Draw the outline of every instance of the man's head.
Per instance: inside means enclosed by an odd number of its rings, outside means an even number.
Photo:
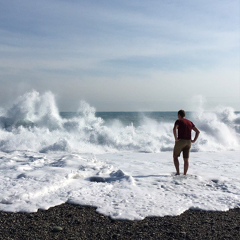
[[[184,110],[179,110],[178,113],[178,117],[182,118],[186,117],[184,116],[186,115]]]

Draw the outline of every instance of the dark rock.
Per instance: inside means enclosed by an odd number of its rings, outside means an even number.
[[[59,232],[63,230],[63,228],[59,226],[54,226],[56,227],[53,227],[52,231],[55,232]]]

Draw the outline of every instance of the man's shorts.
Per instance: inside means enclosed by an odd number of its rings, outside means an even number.
[[[173,157],[179,157],[181,152],[183,152],[183,158],[189,158],[189,156],[191,145],[191,140],[185,140],[181,139],[177,141],[176,140],[173,152]]]

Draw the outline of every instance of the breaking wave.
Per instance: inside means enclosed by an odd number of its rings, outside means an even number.
[[[124,151],[154,152],[171,151],[174,144],[172,130],[174,122],[166,122],[160,121],[146,117],[142,119],[140,124],[136,126],[133,123],[126,126],[119,119],[110,124],[106,122],[101,118],[96,116],[96,110],[87,103],[83,101],[80,102],[79,108],[73,116],[66,118],[62,117],[57,106],[54,95],[50,92],[41,94],[35,91],[31,91],[18,98],[9,108],[0,110],[0,150],[6,152],[18,150],[40,152],[44,153],[58,151],[85,153],[94,153]],[[193,147],[193,151],[210,151],[233,150],[239,150],[240,134],[240,115],[231,108],[217,108],[214,112],[197,111],[199,112],[192,114],[191,119],[201,131],[200,137],[197,143]]]

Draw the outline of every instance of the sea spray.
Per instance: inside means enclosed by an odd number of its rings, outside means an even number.
[[[25,150],[37,152],[45,152],[58,151],[69,152],[92,153],[125,151],[146,152],[152,152],[172,151],[174,143],[172,133],[172,128],[175,120],[166,120],[158,119],[143,113],[142,113],[137,125],[134,121],[126,125],[119,119],[108,122],[102,118],[96,116],[96,110],[86,102],[82,101],[76,113],[66,118],[62,117],[58,109],[53,93],[49,92],[41,94],[35,91],[31,91],[18,98],[9,108],[1,110],[0,121],[1,134],[0,141],[0,151],[6,151]],[[233,109],[229,108],[219,108],[214,112],[206,112],[202,110],[188,116],[196,125],[200,129],[201,133],[199,140],[192,147],[192,151],[206,151],[239,150],[239,131],[240,127],[239,114],[235,113]],[[129,113],[124,113],[127,117]]]
[[[219,109],[215,112],[201,112],[200,116],[196,112],[193,116],[195,119],[195,123],[201,131],[201,135],[200,140],[197,144],[199,151],[210,151],[233,150],[239,150],[239,144],[240,136],[238,131],[239,127],[235,120],[239,118],[239,114],[234,113],[234,111],[230,108],[221,108],[221,112]],[[229,112],[231,114],[225,114]]]

